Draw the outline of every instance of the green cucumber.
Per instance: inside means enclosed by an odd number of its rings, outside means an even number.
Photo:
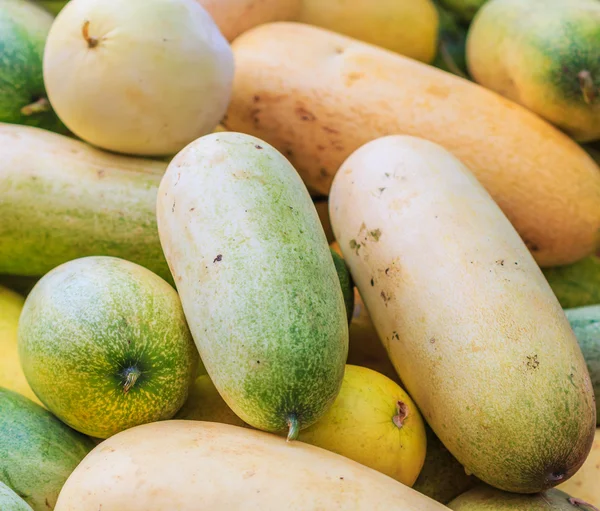
[[[198,354],[190,334],[176,291],[162,279],[139,265],[113,257],[96,256],[74,260],[57,267],[42,278],[27,297],[19,320],[18,335],[19,357],[29,384],[42,403],[66,424],[83,433],[98,438],[105,438],[136,425],[171,418],[186,401],[189,389],[197,375]]]
[[[21,498],[12,490],[7,486],[4,483],[0,482],[0,510],[5,511],[32,511],[32,508]]]
[[[354,284],[349,269],[344,260],[335,250],[331,249],[333,260],[341,286],[347,315],[348,323],[352,321],[355,303],[354,292]]]
[[[97,150],[82,142],[37,128],[0,123],[0,189],[2,193],[0,201],[0,274],[27,276],[41,276],[62,263],[85,256],[104,255],[126,259],[146,267],[172,283],[170,272],[161,249],[156,223],[155,208],[158,185],[167,166],[165,162],[119,156]]]
[[[552,289],[564,309],[573,308],[591,305],[600,304],[600,257],[593,255],[585,258],[573,264],[565,266],[550,268],[543,268],[542,270]]]
[[[586,362],[591,379],[597,404],[597,426],[600,426],[600,305],[594,305],[564,310],[566,315],[577,338]]]
[[[21,395],[0,387],[0,481],[7,485],[36,511],[46,511],[54,509],[58,495],[66,480],[81,461],[95,445],[91,440],[68,427],[48,411]],[[5,511],[2,501],[0,496],[0,510]]]
[[[295,169],[276,149],[259,139],[239,133],[227,132],[207,135],[193,142],[173,159],[159,188],[157,210],[160,239],[175,280],[191,331],[209,375],[224,400],[241,419],[255,428],[273,432],[288,431],[288,438],[294,439],[300,430],[316,422],[333,403],[341,387],[348,350],[348,324],[342,291],[324,231],[309,193]]]
[[[464,78],[469,79],[466,60],[466,51],[467,29],[460,23],[455,14],[436,4],[440,21],[437,53],[433,65],[438,68]]]
[[[47,10],[29,0],[2,0],[2,6],[0,10],[0,122],[5,122],[35,126],[59,132],[66,133],[67,130],[52,109],[46,95],[43,78],[42,63],[45,42],[54,18]]]

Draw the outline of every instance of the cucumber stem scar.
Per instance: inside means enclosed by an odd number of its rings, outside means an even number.
[[[125,381],[123,386],[123,390],[124,394],[127,394],[135,384],[141,375],[141,371],[136,368],[130,367],[124,371]]]
[[[89,35],[89,29],[90,21],[86,20],[82,28],[82,34],[84,39],[87,43],[90,49],[96,47],[98,44],[98,39],[94,37]]]
[[[292,441],[297,439],[299,435],[299,423],[296,415],[292,413],[288,415],[287,419],[288,429],[289,427],[287,438],[287,442]]]

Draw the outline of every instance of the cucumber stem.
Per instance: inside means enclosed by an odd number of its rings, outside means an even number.
[[[86,20],[82,28],[82,34],[84,39],[87,43],[89,48],[94,48],[98,45],[98,41],[99,42],[97,38],[89,35],[89,29],[90,21]]]
[[[570,504],[575,505],[573,506],[582,507],[580,506],[586,507],[593,511],[599,511],[598,508],[580,499],[572,497],[568,499]]]
[[[289,427],[287,438],[287,442],[297,440],[299,435],[299,423],[296,415],[292,413],[288,415],[287,419],[288,429]]]
[[[139,369],[132,367],[129,368],[124,371],[125,381],[123,387],[123,391],[126,395],[136,383],[138,379],[141,375],[141,371]]]
[[[32,103],[21,108],[21,114],[27,116],[34,115],[32,114],[42,113],[50,111],[51,107],[49,101],[43,97]]]
[[[588,104],[592,104],[596,97],[596,91],[594,87],[594,83],[591,74],[588,70],[584,70],[578,73],[578,77],[580,85],[584,100]]]
[[[392,418],[393,423],[400,429],[403,427],[405,421],[409,414],[408,407],[404,402],[398,400],[396,408],[398,413]]]

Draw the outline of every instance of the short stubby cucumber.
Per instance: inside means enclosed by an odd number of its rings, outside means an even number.
[[[168,163],[144,159],[119,156],[98,150],[82,142],[37,128],[0,123],[0,188],[2,195],[0,202],[0,274],[41,276],[60,264],[81,257],[99,255],[119,257],[144,266],[172,283],[171,276],[159,242],[155,212],[157,189]]]
[[[565,310],[566,315],[577,338],[588,368],[592,382],[597,405],[597,426],[600,426],[600,389],[600,304],[591,306],[581,307]]]
[[[348,325],[341,287],[323,229],[308,191],[292,165],[275,149],[258,138],[233,132],[210,134],[197,140],[180,152],[171,163],[158,189],[157,214],[160,239],[180,296],[189,326],[209,376],[226,402],[241,419],[259,429],[274,432],[288,431],[288,438],[294,439],[300,430],[317,421],[331,406],[341,388],[348,348]]]
[[[48,511],[54,509],[60,490],[71,473],[94,446],[91,440],[68,427],[48,411],[19,394],[0,387],[0,481],[7,485],[36,511]],[[0,510],[5,510],[0,496]]]
[[[0,15],[0,122],[5,122],[35,126],[59,132],[67,132],[66,128],[55,114],[47,98],[43,79],[42,62],[46,39],[54,18],[46,9],[29,0],[2,0]]]
[[[596,0],[492,0],[482,7],[470,27],[467,42],[467,62],[470,73],[478,83],[524,106],[557,126],[577,140],[584,142],[600,139],[600,3]]]
[[[189,388],[197,376],[198,354],[187,325],[178,295],[170,285],[147,269],[128,261],[112,257],[96,256],[74,260],[57,267],[42,278],[27,297],[19,322],[18,347],[23,370],[33,390],[45,406],[64,422],[80,432],[98,438],[106,438],[122,430],[144,423],[171,418],[187,400]]]

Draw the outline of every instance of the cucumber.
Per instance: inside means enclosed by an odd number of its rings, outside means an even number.
[[[597,404],[600,403],[600,305],[580,307],[565,310],[565,313],[577,338],[589,371]],[[597,406],[597,426],[600,426],[600,406]]]
[[[20,316],[18,331],[18,349],[23,370],[32,389],[45,406],[64,422],[78,431],[97,438],[106,438],[136,425],[171,418],[184,403],[197,374],[198,354],[187,326],[179,298],[175,290],[162,279],[139,265],[113,257],[96,256],[74,260],[57,267],[42,278],[28,296]]]
[[[7,486],[4,483],[0,482],[0,510],[5,511],[32,511],[32,508],[12,490]]]
[[[354,291],[354,284],[349,270],[343,258],[335,250],[331,249],[331,252],[340,283],[342,289],[348,322],[349,324],[352,320],[355,302]]]
[[[598,304],[600,303],[600,257],[593,255],[585,258],[573,264],[564,266],[542,269],[545,276],[562,307],[566,309]]]
[[[48,411],[21,395],[0,387],[0,481],[6,484],[32,507],[34,511],[46,511],[54,509],[58,495],[67,478],[80,462],[94,446],[93,442],[87,437],[76,432],[64,424]]]
[[[155,212],[157,189],[167,164],[163,162],[119,156],[97,150],[82,142],[37,128],[0,123],[0,188],[1,192],[0,209],[0,273],[25,276],[41,276],[62,263],[85,256],[102,255],[119,257],[144,266],[170,282],[171,276],[159,242]]]
[[[432,64],[440,69],[468,79],[468,73],[466,61],[466,48],[467,30],[459,21],[456,15],[450,12],[441,6],[436,4],[440,21],[439,30],[437,54]]]
[[[159,188],[157,214],[160,239],[174,278],[192,334],[209,375],[225,401],[239,417],[253,427],[272,432],[288,431],[288,438],[294,439],[300,430],[317,421],[333,403],[341,387],[348,350],[348,324],[342,291],[327,241],[312,200],[300,177],[288,161],[271,146],[254,137],[232,132],[209,134],[195,141],[176,156],[169,166]]]
[[[0,122],[5,122],[30,125],[64,133],[68,131],[54,112],[47,98],[43,80],[42,61],[46,38],[54,19],[52,15],[43,8],[28,0],[2,0],[0,12]]]

